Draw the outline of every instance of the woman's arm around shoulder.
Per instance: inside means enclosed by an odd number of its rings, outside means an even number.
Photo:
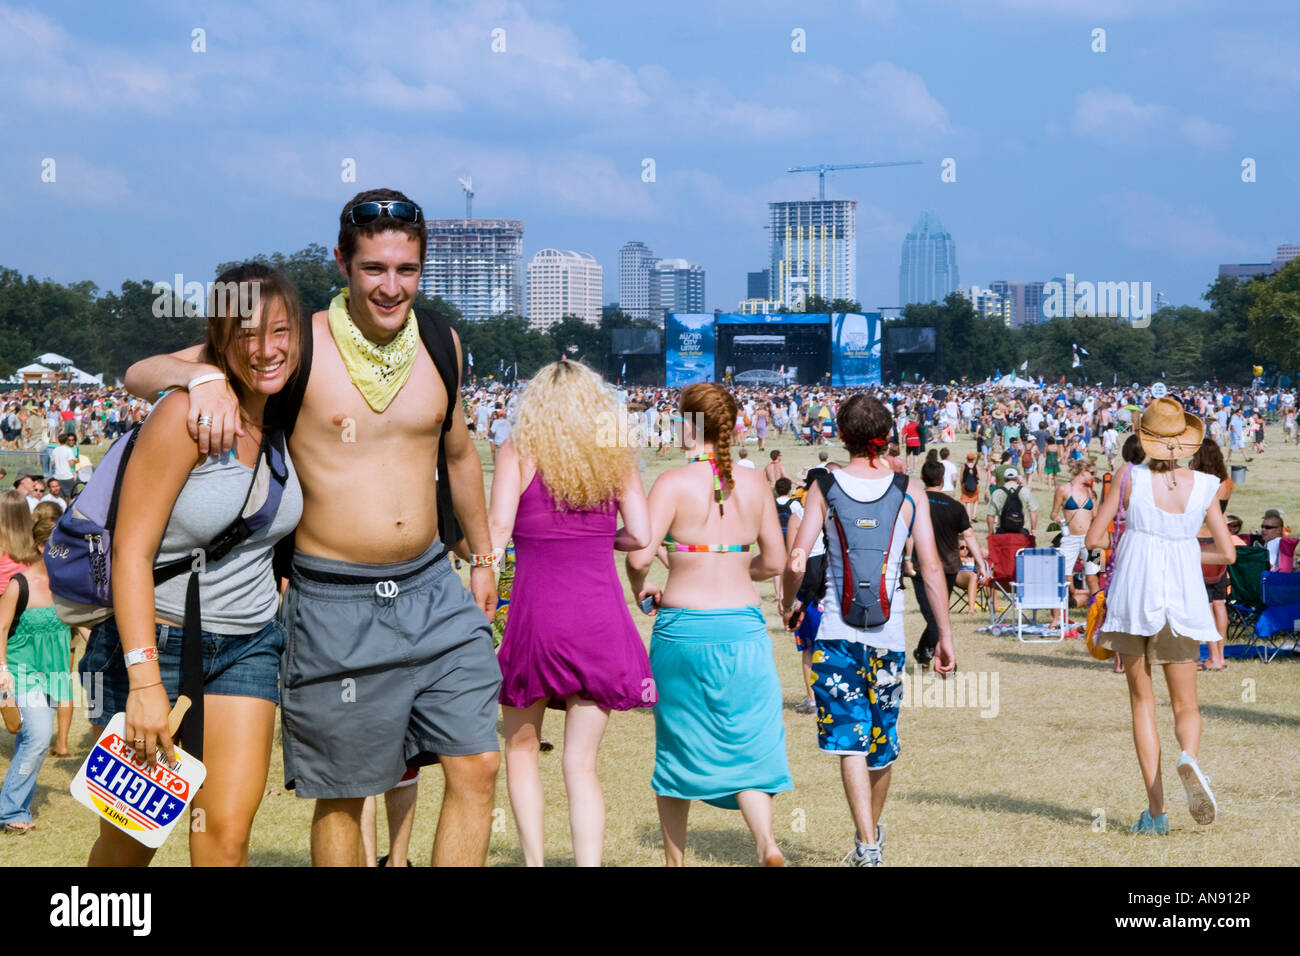
[[[238,401],[228,382],[222,378],[199,385],[187,401],[188,408],[185,417],[190,435],[198,440],[200,449],[206,454],[209,448],[227,451],[231,448],[237,435],[244,435]],[[204,374],[220,374],[220,370],[203,362],[205,346],[197,345],[171,354],[152,356],[134,363],[127,371],[124,381],[129,393],[153,402],[162,391],[169,389],[184,390],[188,382]],[[196,421],[202,413],[212,418],[209,431],[201,433]]]

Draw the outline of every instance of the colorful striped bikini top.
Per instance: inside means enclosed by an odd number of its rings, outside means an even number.
[[[676,552],[695,553],[724,553],[749,552],[753,544],[737,545],[701,545],[685,544],[675,541],[670,535],[666,535],[663,542],[666,551],[672,553]],[[700,461],[708,461],[713,466],[715,493],[720,504],[721,502],[721,484],[717,469],[715,457],[712,453],[705,453],[689,459],[688,463],[694,463]]]
[[[749,552],[753,544],[737,545],[705,545],[685,544],[677,542],[669,536],[665,536],[663,544],[667,552],[711,553]]]

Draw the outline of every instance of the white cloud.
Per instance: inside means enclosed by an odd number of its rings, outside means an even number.
[[[357,87],[357,92],[363,97],[386,108],[412,112],[427,111],[448,111],[459,110],[463,104],[457,92],[435,83],[426,83],[418,86],[406,83],[387,69],[375,65],[367,70]]]
[[[1074,119],[1074,128],[1079,135],[1091,138],[1108,140],[1115,145],[1131,145],[1133,138],[1145,134],[1161,115],[1161,107],[1154,105],[1139,105],[1128,94],[1106,90],[1090,90],[1076,96]]]
[[[38,195],[47,196],[55,200],[82,205],[112,206],[131,195],[131,189],[125,177],[115,170],[97,165],[76,154],[61,154],[56,151],[50,158],[55,161],[55,182],[40,182]],[[38,177],[34,171],[33,180]]]
[[[1212,148],[1224,145],[1230,137],[1232,132],[1230,128],[1195,115],[1189,115],[1182,120],[1179,125],[1179,130],[1184,139],[1196,145]]]
[[[1219,59],[1254,79],[1263,83],[1262,87],[1253,87],[1240,90],[1243,96],[1256,97],[1276,88],[1287,91],[1300,90],[1300,43],[1278,34],[1229,35],[1218,51]]]
[[[930,92],[922,76],[889,62],[877,61],[855,76],[831,67],[817,67],[812,70],[813,79],[822,89],[833,90],[842,96],[834,99],[823,97],[824,120],[828,127],[841,126],[846,122],[877,132],[896,133],[905,132],[915,137],[931,138],[952,133],[947,110]]]
[[[81,41],[41,14],[0,5],[0,84],[20,103],[29,108],[86,113],[116,112],[125,108],[159,116],[195,98],[194,74],[144,64],[142,55],[110,49],[101,44]]]
[[[240,150],[217,155],[215,163],[239,188],[259,194],[286,195],[340,203],[359,190],[383,185],[401,189],[424,206],[429,219],[463,215],[463,196],[456,178],[471,172],[476,190],[474,212],[487,218],[521,206],[562,217],[575,215],[600,220],[646,221],[660,218],[660,183],[642,183],[639,160],[620,165],[607,157],[576,149],[545,147],[534,149],[502,148],[426,134],[394,134],[378,140],[366,129],[345,128],[332,135],[323,133],[289,142],[274,133],[246,137]],[[342,183],[340,173],[343,158],[356,160],[356,183]]]
[[[1102,207],[1114,223],[1123,242],[1133,249],[1148,249],[1216,262],[1224,262],[1258,253],[1258,242],[1249,241],[1230,235],[1217,222],[1213,213],[1204,208],[1182,203],[1175,204],[1147,193],[1129,190],[1103,198]]]

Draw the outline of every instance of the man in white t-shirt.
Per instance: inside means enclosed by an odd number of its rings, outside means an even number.
[[[956,487],[956,481],[960,472],[957,466],[949,460],[950,454],[948,447],[940,448],[939,454],[940,462],[944,470],[944,479],[940,490],[944,493],[948,493],[954,491]]]
[[[736,463],[737,467],[742,467],[752,469],[756,469],[756,466],[754,462],[748,458],[748,450],[742,447],[739,451],[739,459]]]
[[[880,626],[856,628],[845,622],[840,613],[834,565],[842,560],[835,536],[829,534],[827,588],[812,661],[813,685],[818,711],[818,743],[822,752],[839,756],[842,781],[856,830],[855,847],[845,860],[856,866],[879,866],[883,860],[883,828],[878,826],[890,783],[892,766],[899,754],[897,722],[903,696],[903,673],[906,663],[906,641],[903,631],[904,605],[897,577],[909,525],[922,578],[916,586],[925,586],[940,635],[933,660],[937,674],[951,673],[955,666],[945,578],[936,545],[929,507],[914,505],[927,500],[922,482],[895,474],[884,457],[892,416],[876,399],[859,392],[843,402],[838,415],[841,436],[851,461],[832,475],[839,509],[854,501],[853,524],[873,535],[892,524],[894,537],[889,546],[888,575],[879,600],[890,600],[889,618]],[[825,531],[827,504],[819,482],[809,490],[802,521],[784,572],[782,613],[788,627],[794,623],[794,597],[815,539]]]
[[[76,475],[74,465],[78,458],[75,433],[62,436],[60,445],[54,449],[50,456],[53,477],[59,480],[64,490],[63,495],[65,500],[70,498]]]
[[[492,455],[494,463],[498,451],[510,434],[512,429],[504,411],[500,411],[490,427],[490,432]]]

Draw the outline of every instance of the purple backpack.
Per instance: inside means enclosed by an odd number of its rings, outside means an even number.
[[[122,480],[142,424],[138,424],[112,445],[82,492],[70,503],[52,532],[43,555],[59,620],[68,625],[91,627],[113,616],[111,576],[112,537],[115,530]],[[283,431],[266,432],[244,505],[234,519],[203,551],[201,567],[224,558],[236,546],[273,523],[287,479]],[[187,589],[184,627],[181,693],[191,698],[191,708],[182,727],[191,731],[185,745],[197,758],[202,759],[202,682],[200,634],[201,611],[197,573],[192,573]],[[191,554],[153,568],[155,586],[195,569],[196,557]],[[266,500],[254,514],[244,517],[263,456],[267,458],[270,475]]]

